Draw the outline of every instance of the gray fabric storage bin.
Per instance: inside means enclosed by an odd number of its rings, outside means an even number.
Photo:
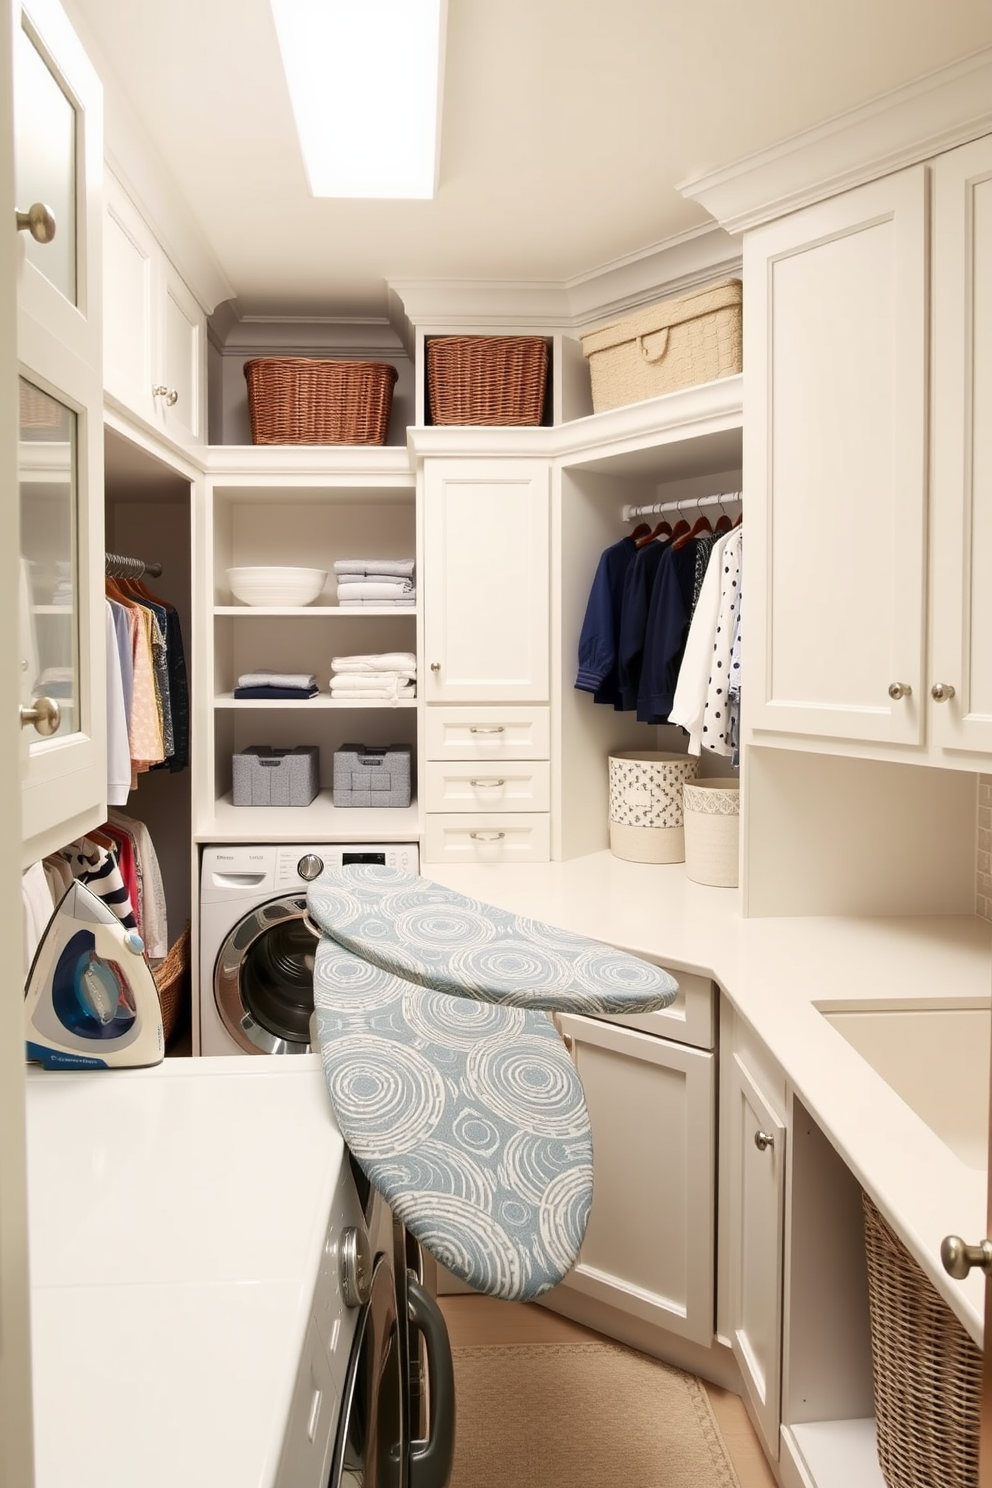
[[[393,744],[381,747],[370,747],[355,743],[344,743],[333,755],[333,804],[337,807],[357,806],[407,807],[411,800],[411,750],[409,745]]]
[[[233,804],[237,806],[306,806],[316,797],[319,787],[319,748],[315,745],[302,745],[287,750],[266,746],[251,746],[233,756]]]

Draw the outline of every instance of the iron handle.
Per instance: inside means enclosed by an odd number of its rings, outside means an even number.
[[[171,407],[175,405],[178,400],[178,391],[163,384],[158,384],[153,386],[152,392],[154,397],[164,397],[167,406]]]
[[[498,841],[504,838],[505,834],[503,831],[490,832],[478,831],[472,831],[468,833],[471,839],[486,843]]]
[[[888,696],[893,700],[897,701],[912,696],[912,687],[909,683],[894,682],[888,686]]]
[[[61,721],[61,708],[56,700],[45,697],[39,697],[32,700],[33,706],[21,706],[19,712],[21,728],[32,724],[40,735],[48,737],[58,732]]]
[[[430,665],[431,672],[436,673],[440,672],[441,667],[439,662],[432,662]]]
[[[953,1278],[959,1280],[964,1279],[973,1267],[978,1266],[988,1276],[992,1276],[992,1242],[988,1238],[984,1239],[978,1245],[969,1246],[959,1236],[949,1235],[942,1240],[940,1251],[941,1258],[945,1271]]]
[[[955,689],[952,684],[936,683],[931,687],[931,697],[936,702],[942,702],[947,701],[954,697],[955,693]]]
[[[762,1152],[774,1147],[774,1136],[759,1129],[755,1134],[754,1139],[754,1143],[757,1149]]]
[[[34,240],[42,244],[48,244],[56,235],[56,221],[51,211],[44,203],[36,202],[26,211],[15,210],[17,231],[28,230]]]
[[[469,783],[474,788],[500,788],[506,785],[505,779],[482,780],[478,779],[472,779]]]

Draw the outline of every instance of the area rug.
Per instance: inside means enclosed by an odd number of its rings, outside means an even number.
[[[470,1346],[453,1349],[457,1406],[455,1460],[451,1488],[635,1488],[741,1488],[700,1380],[617,1343]]]

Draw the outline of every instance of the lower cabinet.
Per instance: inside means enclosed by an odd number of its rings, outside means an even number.
[[[558,1021],[584,1086],[592,1127],[595,1161],[593,1204],[586,1235],[576,1264],[561,1286],[606,1303],[686,1339],[709,1347],[714,1332],[715,1056],[713,1052],[594,1018],[561,1014]]]

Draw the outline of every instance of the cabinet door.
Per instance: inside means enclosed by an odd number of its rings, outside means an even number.
[[[928,683],[954,687],[954,696],[931,702],[933,741],[939,747],[992,754],[992,586],[988,581],[988,562],[992,547],[992,263],[992,136],[940,156],[933,170],[933,370],[932,391],[933,487],[931,499],[932,663]]]
[[[160,383],[155,384],[160,390],[156,396],[157,407],[170,435],[182,443],[191,444],[203,441],[204,420],[203,416],[204,394],[202,371],[204,360],[205,317],[196,300],[171,263],[163,258],[162,263]]]
[[[109,394],[150,423],[156,416],[152,390],[157,372],[154,364],[158,245],[145,222],[114,176],[107,172],[104,229],[104,387]]]
[[[762,1437],[771,1456],[778,1459],[781,1385],[783,1246],[786,1129],[750,1075],[738,1053],[732,1056],[728,1082],[730,1107],[727,1124],[729,1135],[729,1253],[735,1258],[730,1283],[731,1347],[740,1367]]]
[[[592,1211],[577,1263],[562,1284],[707,1347],[713,1342],[715,1137],[714,1132],[714,1057],[711,1053],[585,1017],[562,1015],[559,1019],[584,1087],[592,1127],[594,1150],[594,1185]]]
[[[747,490],[748,722],[750,729],[862,741],[920,744],[923,734],[926,448],[926,168],[919,165],[804,210],[751,233],[744,246],[745,383],[744,484]]]
[[[519,701],[546,702],[549,696],[549,476],[546,462],[497,460],[425,461],[424,583],[426,662],[422,686],[428,703]]]
[[[100,84],[58,7],[34,0],[15,39],[15,137],[19,197],[62,201],[51,243],[32,242],[21,264],[18,286],[20,561],[19,612],[23,862],[27,865],[103,819],[106,809],[105,622],[102,489],[103,471],[99,188],[102,149]],[[43,256],[61,237],[70,251],[60,260]],[[35,175],[39,153],[54,176]]]

